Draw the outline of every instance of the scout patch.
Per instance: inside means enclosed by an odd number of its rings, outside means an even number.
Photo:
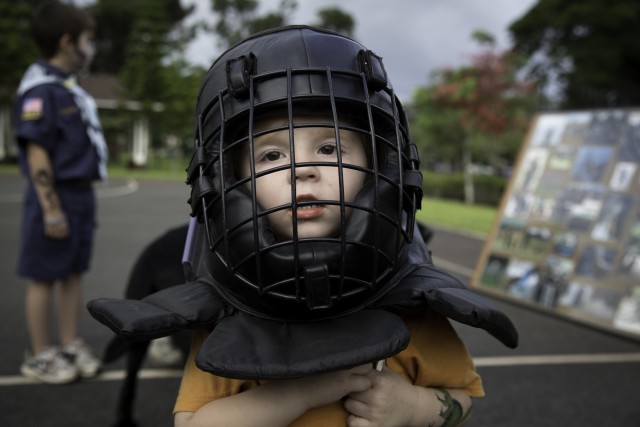
[[[26,98],[23,103],[21,116],[22,120],[35,120],[41,118],[43,113],[43,98]]]
[[[78,107],[74,105],[69,105],[71,106],[65,107],[59,110],[59,114],[62,116],[64,116],[76,113],[78,111],[79,111]]]

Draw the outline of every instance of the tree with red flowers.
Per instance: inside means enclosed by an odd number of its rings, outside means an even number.
[[[431,86],[419,88],[414,94],[412,106],[413,120],[412,133],[425,158],[441,163],[449,163],[453,168],[465,172],[465,201],[473,204],[474,196],[471,169],[472,159],[498,168],[512,164],[522,142],[536,99],[535,84],[518,79],[517,71],[522,62],[511,50],[500,51],[496,49],[493,37],[483,32],[476,32],[472,37],[486,47],[481,53],[473,57],[470,64],[456,69],[441,69],[432,76],[434,82]]]

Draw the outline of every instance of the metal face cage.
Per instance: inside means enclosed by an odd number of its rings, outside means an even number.
[[[241,310],[263,317],[279,319],[313,320],[343,315],[362,308],[383,294],[404,258],[413,233],[415,212],[421,198],[421,178],[418,168],[417,150],[410,140],[404,111],[387,82],[381,59],[349,39],[332,34],[324,34],[348,48],[345,53],[358,58],[358,67],[293,67],[268,64],[261,72],[262,57],[272,58],[273,51],[261,55],[247,49],[227,52],[225,63],[212,66],[200,95],[195,153],[188,171],[188,181],[193,187],[190,201],[193,213],[204,226],[211,254],[206,259],[215,286],[226,299]],[[339,197],[335,200],[299,200],[296,179],[297,169],[305,167],[335,168],[339,186]],[[310,127],[327,128],[333,133],[337,156],[334,161],[301,162],[296,159],[296,130]],[[336,235],[300,237],[297,210],[312,204],[339,207],[339,231]],[[257,139],[275,132],[288,133],[290,162],[271,169],[256,171],[254,148]],[[281,190],[290,193],[290,202],[266,209],[260,205],[255,189],[258,181],[276,173],[289,173],[290,187]],[[361,139],[367,153],[367,166],[343,163],[341,135],[350,131]],[[268,215],[287,210],[292,212],[292,236],[285,239],[275,236]],[[364,184],[352,201],[345,198],[345,172],[350,170],[365,174]],[[238,158],[248,155],[250,173],[242,177],[238,172]],[[274,127],[264,127],[264,118],[276,115],[281,119]],[[294,38],[307,31],[296,28]]]

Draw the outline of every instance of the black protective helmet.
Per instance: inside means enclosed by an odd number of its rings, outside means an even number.
[[[355,41],[339,34],[304,26],[290,26],[259,33],[231,47],[209,69],[198,97],[196,151],[188,170],[188,182],[192,187],[191,199],[192,213],[205,226],[210,253],[205,259],[213,284],[226,300],[240,310],[261,317],[282,320],[319,320],[344,315],[370,305],[398,282],[392,279],[405,259],[414,228],[416,211],[422,196],[417,150],[411,141],[405,113],[388,80],[381,58]],[[310,202],[296,201],[295,168],[308,165],[296,161],[291,147],[293,161],[286,168],[292,176],[291,188],[281,189],[291,194],[291,204],[265,210],[247,188],[255,188],[255,167],[248,178],[238,177],[237,154],[251,146],[257,136],[284,129],[293,137],[295,127],[311,125],[293,121],[294,116],[319,114],[329,118],[324,126],[335,130],[336,143],[340,148],[340,129],[359,133],[366,145],[370,164],[359,170],[366,174],[365,184],[353,201],[346,201],[342,192],[339,200],[318,200],[315,204],[339,205],[341,210],[340,232],[338,236],[297,238],[296,219],[293,214],[293,239],[277,240],[271,230],[267,215],[279,209],[296,209]],[[254,123],[275,111],[289,121],[277,129],[258,128]],[[340,154],[333,164],[342,180],[344,166]]]

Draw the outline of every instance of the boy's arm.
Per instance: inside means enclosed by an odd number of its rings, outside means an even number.
[[[53,170],[50,159],[45,149],[41,146],[35,143],[27,143],[26,147],[28,168],[43,214],[43,227],[45,235],[52,238],[61,239],[67,237],[69,230],[66,216],[63,210],[58,196],[55,190],[54,181]]]
[[[345,409],[350,412],[349,427],[369,426],[446,427],[463,426],[470,414],[472,406],[472,399],[463,389],[451,389],[424,387],[412,385],[403,377],[385,366],[381,372],[371,370],[368,375],[372,383],[372,387],[364,392],[351,393],[345,403]]]
[[[371,367],[367,365],[348,370],[291,380],[274,380],[245,392],[210,402],[195,412],[179,412],[175,414],[174,423],[175,427],[209,427],[222,426],[226,427],[286,426],[310,409],[337,401],[350,393],[367,390],[372,386],[367,374]]]

